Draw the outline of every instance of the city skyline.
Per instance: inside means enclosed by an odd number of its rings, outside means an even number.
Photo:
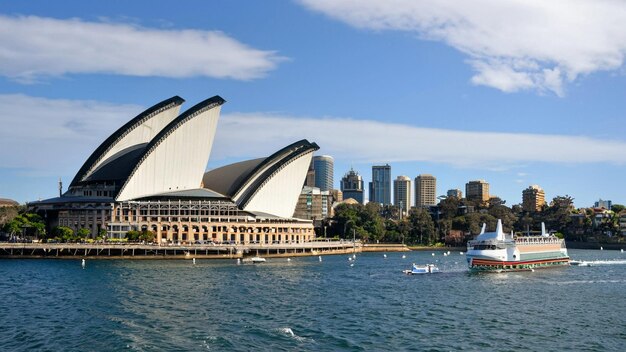
[[[548,203],[555,195],[572,195],[577,207],[591,206],[599,198],[626,203],[626,192],[621,176],[626,170],[626,127],[624,123],[626,77],[624,70],[626,5],[616,2],[577,1],[578,7],[559,3],[533,4],[485,1],[481,5],[490,16],[472,10],[476,5],[401,1],[391,3],[338,1],[191,2],[172,7],[164,1],[89,3],[71,0],[55,5],[10,0],[0,3],[0,43],[12,56],[0,56],[0,149],[0,197],[24,202],[56,196],[59,177],[66,186],[87,155],[128,116],[134,116],[155,102],[177,94],[196,102],[208,94],[219,94],[227,101],[219,125],[220,132],[207,169],[214,169],[237,160],[261,157],[282,147],[279,141],[316,140],[321,154],[333,156],[338,176],[354,166],[369,184],[369,169],[372,164],[390,163],[395,175],[436,174],[440,194],[451,188],[463,189],[468,180],[487,179],[494,194],[515,204],[524,188],[537,183],[545,190]],[[230,138],[245,129],[238,139]]]

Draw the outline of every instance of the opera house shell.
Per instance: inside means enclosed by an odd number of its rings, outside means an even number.
[[[88,158],[74,177],[66,192],[55,198],[30,203],[29,207],[45,216],[50,226],[65,226],[75,229],[88,228],[94,236],[106,234],[109,238],[123,238],[129,230],[149,230],[155,232],[157,242],[178,242],[207,241],[223,243],[289,243],[310,241],[314,236],[313,227],[310,221],[298,219],[292,217],[314,151],[320,149],[316,144],[303,140],[290,144],[268,157],[244,161],[205,172],[214,140],[221,107],[225,101],[218,96],[207,99],[180,113],[184,100],[177,96],[154,105],[131,120],[106,139]]]

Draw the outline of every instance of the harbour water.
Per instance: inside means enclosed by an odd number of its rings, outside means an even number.
[[[574,266],[515,273],[471,274],[467,272],[465,258],[458,251],[446,256],[441,252],[386,253],[360,253],[354,261],[349,261],[347,255],[319,257],[277,258],[258,265],[237,265],[234,260],[180,260],[87,260],[83,269],[80,260],[0,260],[0,351],[204,351],[485,351],[622,351],[626,345],[626,254],[618,251],[570,250],[571,259],[592,262],[591,266]],[[436,263],[442,272],[437,274],[406,276],[401,273],[414,262],[419,264]]]

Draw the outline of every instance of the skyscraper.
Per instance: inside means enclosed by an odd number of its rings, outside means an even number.
[[[425,174],[420,174],[415,179],[415,199],[416,197],[415,206],[420,207],[432,206],[436,205],[436,179],[433,175]]]
[[[410,199],[411,187],[411,179],[406,176],[398,176],[394,182],[394,205],[402,209],[403,212],[408,213],[411,205]]]
[[[522,191],[522,196],[523,200],[522,205],[523,210],[529,212],[533,212],[540,211],[542,207],[545,203],[545,194],[543,190],[537,185],[531,185],[526,189]]]
[[[489,184],[484,180],[476,180],[466,183],[466,199],[472,201],[484,202],[488,202],[490,197],[489,194]]]
[[[319,188],[322,191],[329,191],[333,189],[334,177],[334,161],[333,157],[326,155],[320,156],[314,156],[312,161],[315,174],[315,187]]]
[[[343,194],[343,199],[345,200],[351,198],[355,199],[359,203],[363,204],[364,200],[363,194],[364,192],[363,188],[364,184],[362,177],[358,173],[351,169],[342,179],[340,183],[340,187]]]
[[[372,182],[370,182],[370,186],[369,201],[386,205],[391,205],[391,169],[390,165],[386,164],[387,165],[374,165],[372,168]]]

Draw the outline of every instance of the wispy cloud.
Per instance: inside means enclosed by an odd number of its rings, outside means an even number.
[[[532,89],[540,91],[550,91],[563,96],[566,82],[571,82],[581,75],[604,70],[615,70],[623,65],[626,52],[626,5],[623,1],[600,0],[561,0],[547,1],[539,0],[517,1],[487,0],[460,1],[452,0],[426,0],[422,1],[402,0],[299,0],[307,7],[359,28],[381,31],[390,30],[412,32],[425,39],[441,41],[468,55],[468,62],[477,73],[470,79],[474,84],[489,86],[508,92]]]
[[[246,80],[263,77],[285,59],[274,52],[252,48],[219,31],[160,29],[145,28],[134,24],[106,22],[89,22],[78,19],[63,20],[30,16],[24,17],[10,17],[0,15],[0,74],[25,83],[33,82],[46,77],[85,73],[97,73],[139,76],[185,77],[200,76]]]
[[[475,132],[430,128],[374,121],[342,118],[299,118],[270,114],[246,114],[232,113],[221,117],[213,153],[215,158],[229,158],[247,156],[258,156],[272,152],[295,140],[306,138],[319,144],[324,154],[330,154],[339,159],[357,162],[405,162],[416,161],[440,163],[461,167],[489,168],[493,169],[513,167],[530,162],[567,163],[608,163],[621,164],[626,163],[626,156],[616,151],[626,150],[626,142],[595,139],[581,136],[529,134],[525,133]]]
[[[238,160],[266,156],[294,141],[305,138],[318,143],[323,153],[332,155],[338,160],[361,163],[420,161],[438,163],[459,167],[498,170],[505,170],[533,162],[560,163],[605,163],[623,165],[626,161],[626,154],[618,152],[626,149],[626,142],[575,136],[488,132],[474,132],[440,129],[356,119],[328,117],[296,117],[267,113],[230,113],[221,116],[211,157],[214,163],[224,160]],[[54,174],[75,172],[95,148],[110,134],[145,108],[135,105],[117,105],[94,101],[56,100],[20,95],[0,95],[0,166],[7,168],[19,168],[38,173],[49,171]]]
[[[95,101],[50,99],[33,97],[24,95],[0,95],[0,167],[25,169],[40,174],[48,171],[57,176],[60,172],[75,172],[90,154],[107,136],[144,109],[140,106],[130,105],[109,104]]]

